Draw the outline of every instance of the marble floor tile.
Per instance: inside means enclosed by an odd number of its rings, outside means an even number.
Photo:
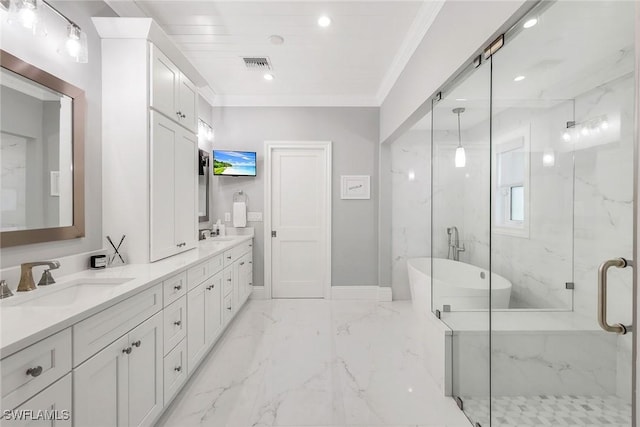
[[[158,424],[165,427],[214,426],[242,427],[246,426],[331,427],[343,426],[424,427],[469,427],[469,422],[450,398],[444,397],[426,372],[415,318],[409,301],[385,303],[358,301],[294,300],[250,300],[186,386]]]

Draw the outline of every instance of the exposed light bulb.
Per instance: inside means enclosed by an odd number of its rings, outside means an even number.
[[[65,44],[68,54],[73,57],[77,57],[79,53],[81,48],[81,44],[77,38],[68,38]]]
[[[569,142],[571,139],[571,134],[570,136],[569,132],[565,131],[562,135],[562,139],[566,142]]]
[[[64,49],[74,62],[85,63],[88,61],[87,54],[87,44],[86,35],[77,25],[70,23],[67,28],[67,38],[64,44]]]
[[[332,19],[327,16],[321,16],[317,21],[319,26],[325,28],[330,26],[332,21],[330,20]]]
[[[524,23],[523,27],[526,29],[530,28],[536,25],[538,22],[537,18],[531,18]]]
[[[460,146],[459,145],[456,149],[455,156],[455,167],[457,168],[461,168],[465,167],[466,163],[466,157],[464,147]]]

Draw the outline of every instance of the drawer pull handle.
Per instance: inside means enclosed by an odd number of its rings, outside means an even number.
[[[138,340],[134,342],[133,341],[132,346],[138,347],[138,349],[141,345],[141,340]]]
[[[177,322],[176,320],[173,324],[176,326],[180,326],[182,322],[179,320]]]
[[[249,244],[249,247],[252,247],[252,244]]]
[[[227,310],[231,311],[232,309],[232,307],[230,306],[226,308],[228,309]]]
[[[211,290],[215,288],[215,285],[210,285],[212,286],[209,286],[205,289],[210,290]]]
[[[122,350],[122,352],[126,354],[130,354],[132,352],[132,348],[130,347],[128,347]]]
[[[180,291],[182,289],[182,285],[177,285],[175,287],[174,285],[174,289],[177,291]]]
[[[241,266],[245,264],[245,262],[241,262],[240,265]]]
[[[35,378],[36,377],[37,377],[41,374],[43,370],[42,366],[38,366],[34,368],[29,368],[26,372],[26,374],[31,376]]]
[[[226,258],[230,260],[230,259],[233,257],[230,256],[226,257]]]
[[[181,372],[182,368],[181,366],[177,366],[179,367],[175,367],[174,370],[177,372]]]
[[[180,118],[182,114],[181,111],[177,111],[176,113]]]
[[[249,261],[249,264],[252,264],[252,261]]]
[[[233,280],[230,278],[225,279],[229,282],[230,282]]]

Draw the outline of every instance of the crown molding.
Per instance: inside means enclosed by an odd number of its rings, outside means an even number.
[[[355,95],[351,96],[345,95],[268,95],[264,96],[242,95],[227,95],[217,94],[212,105],[218,107],[321,107],[379,107],[376,97],[365,95]]]
[[[384,77],[376,95],[378,106],[382,104],[412,56],[422,41],[431,25],[432,25],[444,4],[445,0],[441,0],[435,1],[425,0],[420,8],[392,62]]]

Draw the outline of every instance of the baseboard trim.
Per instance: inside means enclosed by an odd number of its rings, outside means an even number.
[[[249,298],[252,299],[259,300],[270,299],[266,294],[265,287],[263,286],[253,286],[253,288],[252,293],[251,293]]]
[[[338,300],[371,300],[375,301],[388,302],[392,301],[392,290],[390,287],[368,286],[333,286],[331,289],[331,299]]]

